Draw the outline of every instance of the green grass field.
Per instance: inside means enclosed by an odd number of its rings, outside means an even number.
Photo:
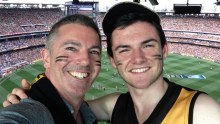
[[[209,61],[198,59],[191,57],[182,56],[175,54],[170,54],[168,58],[165,61],[164,74],[172,81],[174,81],[179,84],[184,86],[203,91],[207,93],[220,102],[220,76],[218,76],[220,71],[220,64],[214,63]],[[86,95],[86,99],[94,99],[103,95],[118,91],[125,92],[127,91],[126,87],[123,85],[124,81],[120,77],[116,71],[116,70],[112,68],[107,59],[106,52],[103,52],[102,65],[101,73],[94,83],[92,87]],[[25,78],[30,82],[32,82],[36,75],[44,71],[41,61],[36,63],[25,67],[16,71],[11,74],[0,80],[0,109],[2,106],[2,102],[6,97],[9,92],[15,87],[20,87],[20,79]],[[206,79],[185,78],[181,78],[181,75],[204,75]]]

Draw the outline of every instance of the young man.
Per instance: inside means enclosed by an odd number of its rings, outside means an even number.
[[[128,92],[124,94],[118,93],[114,93],[103,97],[93,101],[88,102],[90,107],[99,120],[107,120],[111,119],[111,123],[116,124],[114,123],[136,124],[140,123],[151,124],[193,124],[205,124],[209,123],[216,124],[220,124],[220,108],[219,104],[206,94],[183,87],[171,82],[167,79],[163,78],[163,62],[168,54],[168,48],[166,39],[160,23],[160,18],[156,13],[145,7],[139,4],[130,2],[122,2],[109,9],[104,18],[103,23],[103,30],[107,37],[107,50],[111,64],[117,69],[119,73],[125,81],[128,88]]]
[[[101,42],[98,28],[91,18],[83,15],[72,15],[66,17],[62,19],[54,25],[49,33],[48,38],[46,42],[46,48],[42,50],[42,54],[43,64],[45,68],[45,73],[38,75],[36,79],[35,78],[36,83],[32,85],[31,89],[27,93],[30,99],[26,99],[18,104],[13,105],[0,110],[0,122],[3,123],[15,122],[24,124],[29,123],[53,123],[53,119],[55,123],[75,124],[86,123],[96,123],[96,119],[94,115],[90,111],[88,107],[84,102],[84,98],[85,94],[91,86],[94,80],[97,76],[100,70],[101,62]],[[50,113],[47,118],[47,113]]]
[[[160,19],[157,14],[144,6],[136,3],[124,2],[116,5],[109,9],[103,20],[103,30],[107,38],[107,50],[111,63],[118,71],[121,76],[125,81],[128,88],[128,92],[124,94],[117,94],[106,96],[104,100],[91,102],[90,105],[93,111],[101,111],[106,110],[101,114],[111,118],[111,123],[130,123],[135,124],[140,123],[153,124],[157,124],[161,123],[166,124],[173,124],[171,123],[180,124],[205,124],[209,123],[216,124],[220,124],[220,108],[219,104],[206,94],[183,87],[171,82],[167,79],[163,78],[163,62],[168,54],[168,48],[166,39],[160,23]],[[97,103],[100,107],[92,108]]]

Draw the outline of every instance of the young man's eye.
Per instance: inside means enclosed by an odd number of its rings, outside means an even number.
[[[128,49],[122,49],[124,50],[120,50],[119,53],[123,53],[129,51]]]
[[[146,44],[145,43],[144,48],[153,47],[155,46],[152,44]]]

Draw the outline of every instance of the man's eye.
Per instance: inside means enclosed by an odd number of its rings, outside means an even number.
[[[100,52],[98,51],[92,51],[89,53],[96,55],[100,55]]]
[[[66,50],[74,51],[77,50],[73,47],[67,47]]]

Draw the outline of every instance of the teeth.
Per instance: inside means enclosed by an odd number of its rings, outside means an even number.
[[[143,68],[141,69],[133,69],[131,72],[139,73],[144,72],[148,69],[147,68]]]
[[[81,79],[88,77],[89,74],[87,73],[74,72],[70,72],[70,74],[76,78]]]

